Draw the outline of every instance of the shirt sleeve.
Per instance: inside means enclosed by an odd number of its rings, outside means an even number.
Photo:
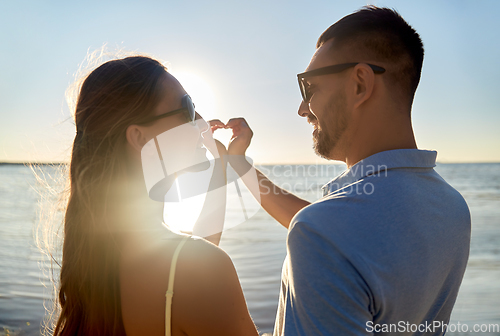
[[[317,231],[312,224],[305,222],[295,222],[288,235],[288,282],[283,330],[283,334],[287,336],[296,335],[372,335],[368,326],[373,322],[372,309],[372,297],[369,287],[359,272],[358,265],[347,257],[349,253],[345,253],[334,240]]]

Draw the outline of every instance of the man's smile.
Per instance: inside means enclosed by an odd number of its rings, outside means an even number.
[[[315,130],[319,128],[318,123],[318,122],[317,118],[313,117],[312,118],[310,114],[307,118],[307,122],[313,126]]]

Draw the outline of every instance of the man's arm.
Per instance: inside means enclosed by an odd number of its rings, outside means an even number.
[[[287,229],[294,215],[301,209],[310,204],[310,202],[300,198],[293,194],[277,186],[271,181],[260,171],[252,166],[246,159],[244,155],[231,155],[228,161],[258,201],[260,196],[260,202],[263,208],[275,219]],[[258,190],[256,192],[255,179],[248,181],[244,173],[254,170],[257,177],[258,185]]]
[[[230,143],[228,147],[229,162],[233,168],[243,180],[249,189],[260,202],[263,208],[275,219],[286,228],[288,228],[291,220],[296,213],[304,207],[311,203],[277,186],[271,181],[261,172],[250,164],[245,158],[246,150],[250,144],[253,133],[244,118],[233,118],[225,125],[219,120],[214,120],[210,122],[212,128],[212,132],[220,128],[232,129],[233,133]],[[257,176],[258,186],[258,192],[244,176],[244,174],[250,170],[255,170]]]

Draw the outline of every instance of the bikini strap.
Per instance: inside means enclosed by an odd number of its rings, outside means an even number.
[[[171,336],[171,309],[173,293],[174,281],[177,261],[180,251],[187,240],[190,236],[184,236],[180,243],[178,245],[173,255],[170,269],[168,287],[166,294],[166,299],[165,322],[165,328],[166,336]]]

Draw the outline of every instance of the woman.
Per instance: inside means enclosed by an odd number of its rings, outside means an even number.
[[[258,335],[247,309],[243,294],[232,262],[225,252],[207,241],[175,234],[162,225],[163,203],[149,199],[141,167],[141,148],[157,135],[185,124],[190,118],[186,109],[186,93],[177,80],[158,62],[150,58],[138,56],[106,62],[89,74],[83,83],[78,98],[75,113],[77,132],[74,142],[70,166],[70,194],[64,220],[65,230],[59,296],[61,310],[53,335],[152,335],[242,335]],[[175,279],[172,308],[166,307],[167,287]],[[207,125],[198,114],[195,127]],[[185,155],[200,155],[199,151]],[[176,141],[171,146],[182,145]],[[168,113],[177,110],[181,113]]]

